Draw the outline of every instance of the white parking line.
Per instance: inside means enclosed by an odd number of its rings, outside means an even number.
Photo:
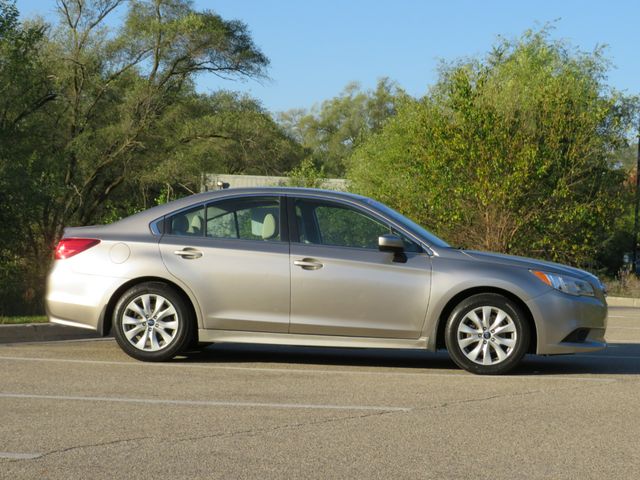
[[[0,398],[40,399],[45,400],[80,401],[130,403],[164,405],[195,406],[220,407],[247,407],[270,408],[299,409],[343,410],[374,411],[389,411],[408,412],[413,409],[405,407],[381,406],[351,405],[296,404],[294,403],[270,403],[248,402],[218,401],[209,401],[161,399],[135,398],[107,397],[71,396],[61,395],[48,395],[26,394],[10,393],[0,392]]]
[[[469,374],[465,372],[455,373],[433,373],[426,371],[416,373],[379,371],[343,370],[279,368],[230,366],[175,363],[156,363],[112,361],[67,359],[28,357],[0,356],[0,361],[15,361],[55,363],[87,364],[92,365],[108,365],[147,368],[175,368],[241,371],[282,374],[281,373],[335,375],[359,375],[419,377],[438,377],[462,379],[467,382],[473,380],[489,382],[510,379],[516,379],[530,381],[535,378],[547,380],[557,380],[564,381],[569,380],[587,382],[606,382],[617,381],[613,378],[601,378],[554,375],[548,376],[538,374],[522,375],[482,376]],[[613,356],[606,356],[606,358],[618,358]]]
[[[33,459],[41,457],[44,454],[40,453],[25,453],[5,452],[0,452],[0,459],[10,459],[14,460],[29,459]]]

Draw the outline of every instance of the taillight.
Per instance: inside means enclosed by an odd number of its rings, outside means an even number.
[[[55,249],[55,260],[67,259],[88,249],[100,243],[100,240],[96,239],[80,238],[62,238],[59,242]]]

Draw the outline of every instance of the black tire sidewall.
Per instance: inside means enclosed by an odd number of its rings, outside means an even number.
[[[127,290],[120,298],[115,307],[113,316],[114,336],[121,349],[130,356],[136,359],[144,361],[165,361],[169,360],[182,351],[192,342],[194,329],[192,314],[183,298],[172,288],[166,284],[155,282],[150,282],[137,285]],[[172,343],[167,347],[155,352],[142,351],[131,344],[125,336],[121,320],[127,305],[135,298],[145,294],[154,294],[163,296],[173,305],[177,313],[178,327],[176,335]]]
[[[506,374],[518,365],[528,350],[530,339],[529,326],[522,310],[516,303],[500,294],[486,293],[474,295],[460,302],[454,309],[448,318],[445,330],[445,341],[448,352],[453,361],[461,368],[475,374],[488,375]],[[507,359],[500,363],[493,365],[481,365],[472,361],[465,356],[458,344],[457,337],[458,326],[464,317],[470,311],[481,306],[495,306],[505,311],[512,319],[516,327],[517,341],[515,348]]]

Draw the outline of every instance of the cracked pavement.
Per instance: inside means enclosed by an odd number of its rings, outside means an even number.
[[[478,377],[458,370],[443,352],[435,354],[416,351],[321,349],[248,345],[216,345],[165,364],[141,364],[123,354],[113,340],[102,340],[3,345],[0,350],[0,479],[139,478],[470,478],[634,478],[640,468],[640,309],[610,308],[607,351],[586,355],[554,357],[527,357],[519,370],[506,377]]]

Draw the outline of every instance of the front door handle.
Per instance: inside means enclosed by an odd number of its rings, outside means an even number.
[[[195,259],[199,258],[203,256],[202,252],[194,248],[190,247],[186,247],[181,250],[177,250],[173,252],[174,254],[186,259]]]
[[[311,259],[305,258],[301,260],[295,260],[293,263],[294,265],[306,270],[317,270],[323,267],[323,264],[319,262],[315,261]]]

